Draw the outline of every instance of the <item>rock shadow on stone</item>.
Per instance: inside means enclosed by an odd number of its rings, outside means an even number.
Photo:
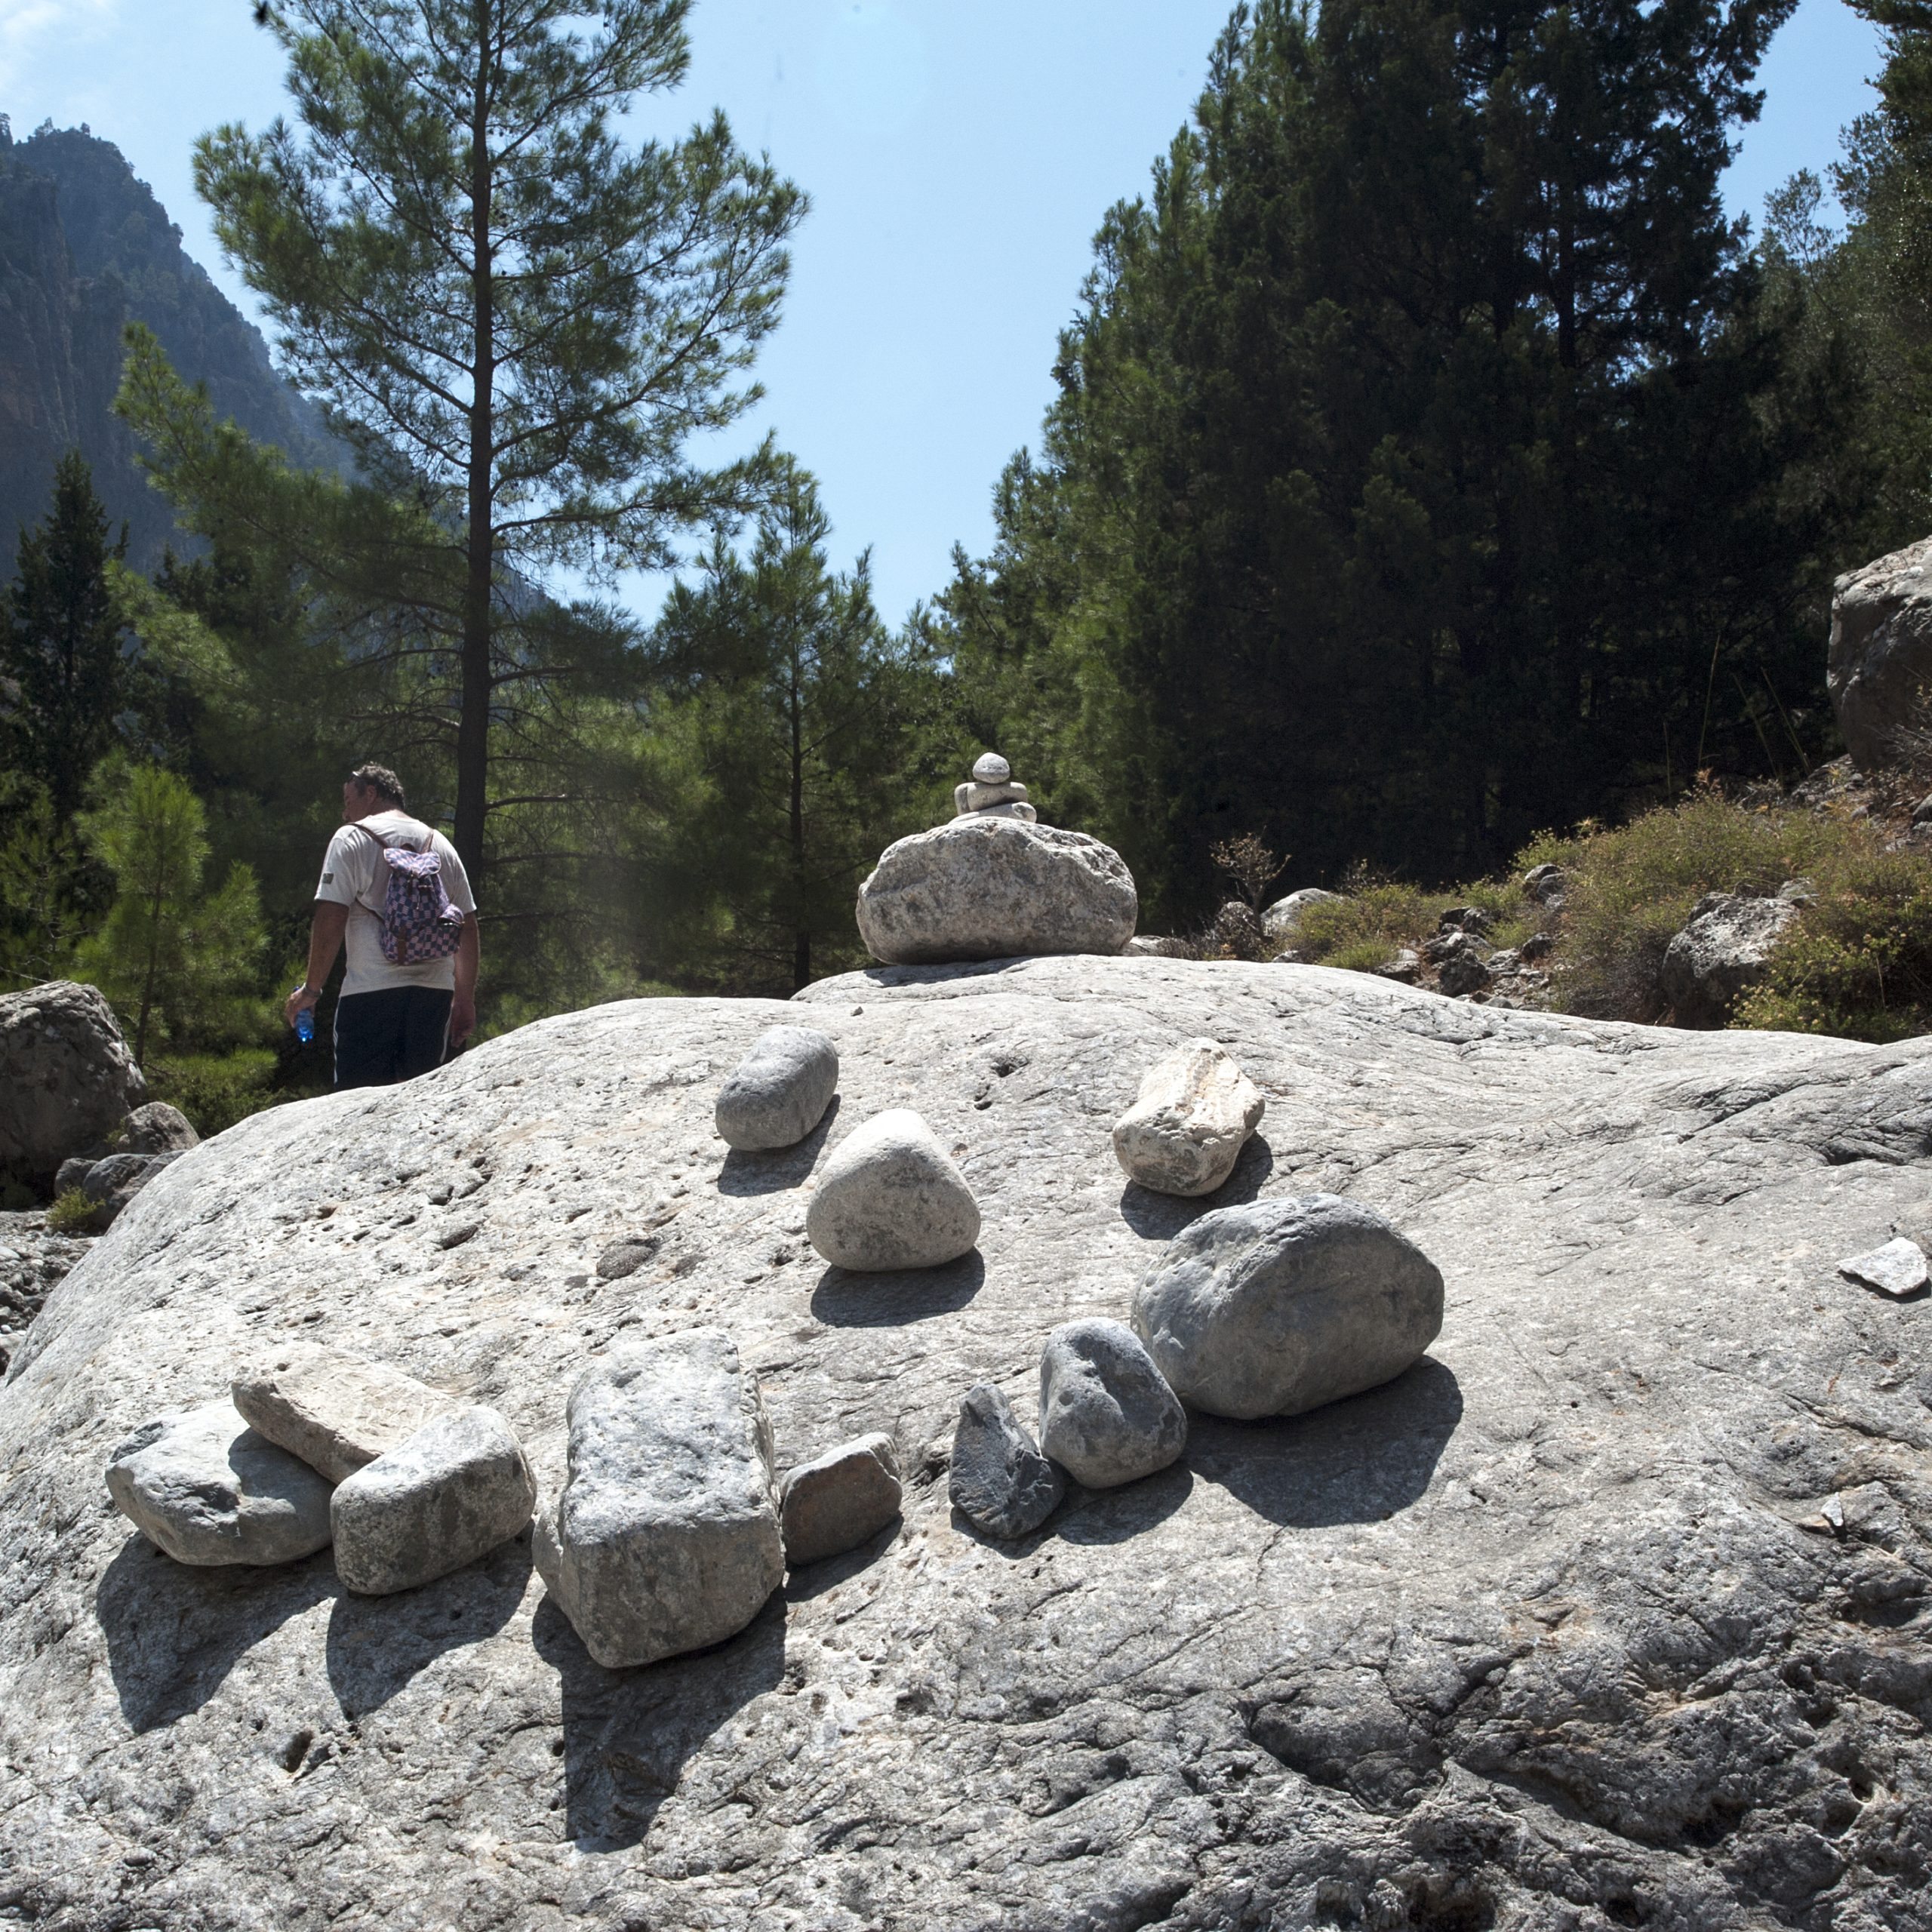
[[[1201,1480],[1217,1484],[1269,1521],[1285,1527],[1315,1528],[1385,1520],[1420,1499],[1464,1411],[1461,1391],[1454,1374],[1436,1359],[1426,1356],[1386,1385],[1297,1416],[1241,1422],[1189,1411],[1190,1435],[1186,1460]]]
[[[344,1716],[354,1720],[382,1707],[442,1654],[495,1635],[510,1622],[525,1598],[532,1571],[530,1531],[527,1529],[480,1560],[417,1589],[380,1597],[358,1596],[343,1589],[331,1608],[326,1640],[327,1670],[331,1688]]]
[[[1263,1133],[1257,1132],[1247,1140],[1228,1179],[1218,1189],[1207,1195],[1193,1197],[1174,1196],[1148,1189],[1131,1180],[1124,1184],[1119,1201],[1121,1215],[1137,1235],[1149,1240],[1168,1241],[1204,1214],[1224,1208],[1246,1204],[1257,1199],[1274,1171],[1274,1155]]]
[[[838,1556],[811,1563],[789,1574],[782,1593],[787,1604],[796,1604],[814,1600],[860,1575],[879,1560],[898,1539],[905,1525],[903,1515],[896,1518],[863,1543]]]
[[[841,1107],[842,1097],[835,1094],[817,1125],[801,1140],[789,1147],[765,1151],[728,1150],[719,1171],[716,1186],[721,1195],[738,1197],[755,1196],[795,1189],[808,1181]]]
[[[977,1248],[958,1260],[932,1268],[872,1272],[829,1266],[820,1276],[811,1298],[811,1312],[817,1320],[829,1327],[891,1327],[958,1312],[970,1304],[983,1284],[986,1270],[983,1257]]]
[[[95,1592],[95,1612],[106,1640],[109,1667],[123,1716],[136,1735],[162,1728],[199,1709],[214,1696],[241,1657],[285,1623],[334,1594],[338,1589],[327,1550],[294,1564],[266,1567],[187,1565],[174,1561],[137,1532],[131,1534],[103,1573]]]
[[[1095,1490],[1069,1483],[1068,1496],[1044,1527],[1066,1543],[1082,1546],[1106,1546],[1122,1543],[1152,1530],[1184,1506],[1195,1485],[1185,1451],[1181,1460],[1149,1475],[1109,1488]]]
[[[783,1681],[786,1602],[783,1590],[775,1592],[749,1626],[724,1644],[639,1669],[609,1671],[595,1663],[558,1604],[546,1597],[532,1620],[532,1639],[538,1654],[559,1673],[561,1710],[565,1825],[568,1837],[581,1851],[603,1852],[629,1850],[643,1841],[663,1801],[676,1789],[686,1762],[739,1710]]]

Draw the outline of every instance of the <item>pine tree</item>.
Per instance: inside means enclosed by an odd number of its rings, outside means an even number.
[[[74,451],[59,460],[51,509],[36,529],[20,533],[16,580],[0,617],[0,729],[11,742],[10,763],[45,787],[56,822],[64,823],[75,811],[94,767],[116,741],[139,685],[134,646],[109,587],[107,565],[125,553],[125,532],[111,543],[108,519],[83,457]]]
[[[225,126],[197,145],[195,174],[226,252],[266,303],[291,374],[329,402],[361,450],[368,478],[420,505],[414,529],[346,516],[337,534],[361,528],[376,565],[398,569],[392,617],[410,627],[409,653],[454,663],[454,840],[475,878],[486,865],[493,718],[500,703],[534,679],[569,680],[534,626],[529,577],[560,564],[597,570],[665,564],[681,530],[744,506],[761,466],[755,460],[707,472],[686,454],[692,439],[734,422],[757,394],[738,380],[775,318],[788,265],[783,245],[804,203],[768,165],[741,152],[720,115],[679,142],[625,147],[612,128],[637,94],[675,87],[688,64],[680,0],[288,0],[257,11],[290,55],[289,83],[304,134],[278,121],[261,136]],[[251,495],[246,462],[182,478],[184,489],[226,494],[204,515],[261,521],[275,508],[275,491]],[[346,583],[356,574],[315,549],[308,561]],[[285,516],[276,539],[301,551],[303,535]]]

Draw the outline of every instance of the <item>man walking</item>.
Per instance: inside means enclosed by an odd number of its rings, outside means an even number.
[[[343,787],[343,824],[331,839],[318,888],[305,981],[288,998],[285,1017],[293,1028],[301,1011],[313,1009],[346,937],[348,964],[336,1010],[334,1045],[335,1090],[392,1084],[431,1070],[441,1063],[448,1046],[460,1047],[473,1030],[479,946],[474,901],[461,860],[443,835],[407,814],[403,784],[395,772],[367,763],[352,774]],[[420,903],[438,877],[451,910],[442,915],[442,937],[422,940],[418,927],[399,938],[387,918],[392,876],[406,871]],[[436,866],[395,864],[391,854],[433,855]],[[439,955],[398,963],[397,955],[420,955],[426,950]],[[452,954],[448,938],[460,915]]]

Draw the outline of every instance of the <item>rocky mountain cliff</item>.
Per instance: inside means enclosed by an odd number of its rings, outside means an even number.
[[[180,549],[194,546],[174,531],[171,510],[135,468],[134,438],[111,414],[122,368],[122,328],[131,318],[152,328],[180,373],[208,384],[217,411],[304,463],[340,463],[344,455],[316,409],[275,373],[264,340],[182,248],[180,232],[113,144],[82,131],[42,128],[26,140],[0,140],[0,576],[9,575],[18,529],[45,514],[57,456],[77,445],[93,466],[96,485],[114,520],[128,524],[130,562],[151,569],[171,540]]]
[[[1497,1932],[1875,1932],[1932,1927],[1931,1301],[1886,1302],[1838,1277],[1836,1261],[1932,1221],[1932,1040],[1881,1049],[1792,1034],[1690,1034],[1481,1008],[1319,968],[1075,958],[875,971],[820,983],[792,1004],[690,998],[618,1004],[523,1028],[412,1084],[281,1107],[192,1149],[158,1177],[51,1297],[0,1390],[0,1918],[52,1928],[715,1928]],[[903,1522],[851,1555],[795,1573],[737,1638],[645,1669],[600,1669],[533,1573],[528,1532],[472,1567],[393,1598],[346,1595],[327,1552],[276,1569],[191,1571],[160,1555],[112,1509],[102,1480],[109,1451],[146,1419],[220,1398],[239,1365],[297,1336],[377,1357],[503,1411],[554,1486],[571,1383],[614,1340],[724,1327],[761,1381],[782,1469],[865,1430],[891,1431],[909,1481]],[[1041,1341],[1057,1322],[1125,1311],[1134,1284],[1177,1230],[1212,1208],[1320,1188],[1384,1212],[1441,1267],[1447,1315],[1428,1358],[1386,1387],[1284,1422],[1194,1420],[1181,1462],[1119,1490],[1078,1491],[1021,1542],[989,1541],[948,1506],[946,1464],[961,1395],[988,1378],[1032,1422]],[[977,1251],[943,1269],[864,1276],[823,1266],[802,1234],[814,1176],[861,1122],[895,1106],[918,1108],[969,1180],[984,1217]],[[1151,1061],[1194,1035],[1217,1038],[1266,1094],[1266,1118],[1219,1195],[1182,1201],[1124,1185],[1109,1137]],[[825,1029],[842,1060],[835,1110],[796,1149],[728,1152],[712,1124],[718,1084],[764,1027],[789,1019]],[[642,1265],[599,1269],[619,1243]]]

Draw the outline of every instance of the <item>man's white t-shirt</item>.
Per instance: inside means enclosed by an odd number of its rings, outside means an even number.
[[[341,997],[411,986],[454,991],[454,962],[452,956],[406,965],[394,965],[383,955],[380,939],[380,915],[388,891],[389,870],[378,842],[412,851],[432,850],[441,861],[441,882],[451,903],[466,914],[475,912],[475,903],[463,866],[454,847],[438,832],[400,811],[385,811],[338,828],[328,845],[315,898],[349,906],[346,936],[346,966]]]

